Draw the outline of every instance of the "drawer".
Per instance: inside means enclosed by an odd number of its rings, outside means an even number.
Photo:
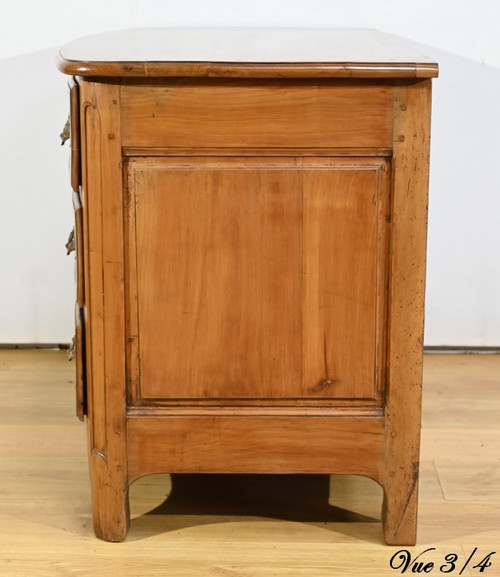
[[[81,162],[80,139],[80,125],[79,102],[79,90],[77,85],[72,77],[69,83],[70,95],[70,122],[71,166],[70,176],[71,180],[71,185],[74,192],[78,192],[81,181]]]
[[[75,218],[75,236],[76,258],[77,303],[79,306],[83,306],[84,302],[84,268],[83,253],[84,249],[83,244],[83,212],[79,194],[73,191],[73,203]]]
[[[87,411],[85,363],[85,339],[84,316],[84,311],[76,303],[75,308],[75,340],[74,344],[75,350],[76,374],[76,413],[79,419],[83,421]]]
[[[215,147],[232,148],[251,147],[307,148],[311,147],[368,148],[387,148],[392,146],[393,87],[387,84],[348,83],[329,80],[325,81],[203,80],[163,79],[146,83],[127,82],[121,86],[122,141],[123,147]]]

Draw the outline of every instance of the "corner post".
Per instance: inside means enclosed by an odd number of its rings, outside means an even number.
[[[416,539],[420,438],[425,280],[428,189],[431,80],[421,80],[395,87],[394,111],[393,185],[390,263],[390,288],[387,390],[385,413],[385,460],[382,475],[384,491],[383,520],[386,543],[394,545],[413,545]]]
[[[88,440],[94,526],[95,533],[99,538],[109,541],[122,541],[127,534],[129,521],[126,437],[126,405],[124,295],[123,216],[120,92],[119,81],[104,79],[97,81],[84,79],[81,83],[82,157],[82,202],[84,213],[85,263],[85,317],[87,351],[88,409]]]

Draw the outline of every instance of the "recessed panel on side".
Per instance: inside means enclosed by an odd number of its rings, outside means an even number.
[[[385,304],[387,279],[386,275],[389,198],[385,166],[385,161],[376,161],[367,165],[351,166],[344,164],[328,170],[307,170],[304,174],[304,227],[303,252],[304,256],[303,345],[303,395],[316,397],[373,398],[378,396],[382,378],[380,358],[384,353]]]
[[[140,166],[134,172],[135,228],[140,396],[145,399],[186,398],[246,398],[300,396],[301,368],[301,198],[297,172],[278,169],[259,170],[242,166],[165,166],[160,163],[153,166]]]
[[[258,402],[294,399],[309,401],[357,399],[376,400],[381,382],[380,359],[385,349],[383,341],[385,311],[388,190],[385,177],[385,160],[351,161],[336,159],[275,159],[145,158],[130,160],[127,179],[129,194],[128,229],[127,319],[129,351],[129,393],[133,403],[180,402]]]

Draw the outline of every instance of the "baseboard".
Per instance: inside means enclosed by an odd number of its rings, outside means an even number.
[[[0,343],[0,349],[50,349],[65,350],[69,349],[69,343]]]
[[[489,347],[467,346],[424,346],[424,353],[427,354],[500,354],[500,347]]]

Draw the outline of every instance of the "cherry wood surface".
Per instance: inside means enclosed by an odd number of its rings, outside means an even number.
[[[64,73],[85,76],[130,77],[226,77],[259,78],[297,77],[376,78],[424,78],[437,76],[437,65],[400,38],[374,30],[351,29],[255,28],[151,28],[108,32],[76,40],[60,49],[59,67]]]
[[[225,399],[313,398],[376,399],[381,388],[380,370],[384,351],[382,343],[386,296],[387,217],[390,210],[385,161],[325,159],[321,161],[237,159],[226,161],[194,158],[189,161],[140,159],[129,163],[128,189],[130,194],[130,292],[137,309],[129,311],[131,323],[129,340],[137,343],[137,369],[130,382],[139,401],[170,398]]]
[[[124,83],[121,88],[123,128],[123,146],[128,147],[187,147],[252,148],[287,147],[384,148],[392,145],[392,87],[383,84],[367,85],[297,80],[276,81],[218,80],[181,80],[150,81],[144,84]]]
[[[261,416],[224,415],[176,416],[160,420],[155,417],[129,417],[127,439],[130,453],[128,473],[130,481],[148,474],[168,471],[178,473],[228,473],[277,473],[281,474],[314,473],[345,473],[365,475],[381,481],[382,473],[380,465],[382,461],[384,448],[383,419],[379,417],[363,418],[346,416],[334,419],[317,415],[281,416],[277,410],[275,415]]]
[[[124,346],[125,338],[125,321],[123,313],[124,291],[123,206],[119,103],[119,89],[117,85],[102,83],[85,83],[80,85],[82,158],[82,205],[84,209],[85,325],[87,368],[87,403],[89,460],[94,516],[94,528],[97,536],[113,541],[122,540],[126,534],[129,523],[128,500],[128,483],[126,477],[126,400],[124,383],[126,379]],[[98,104],[105,101],[108,105],[104,108]]]
[[[80,139],[79,108],[79,95],[78,86],[73,78],[70,78],[69,82],[70,96],[70,116],[71,120],[70,125],[71,164],[71,185],[75,193],[78,193],[81,180]]]
[[[129,526],[128,490],[132,480],[151,473],[194,472],[242,473],[354,473],[370,476],[382,485],[384,535],[388,544],[410,544],[415,542],[419,467],[421,382],[431,78],[438,69],[424,58],[412,60],[413,72],[401,78],[408,52],[386,39],[385,49],[395,56],[357,67],[333,58],[325,68],[355,78],[320,78],[317,65],[278,59],[278,64],[240,62],[245,52],[236,52],[233,62],[209,64],[155,61],[159,78],[146,78],[160,33],[153,34],[148,58],[136,60],[137,68],[125,64],[130,45],[123,45],[122,57],[106,61],[107,49],[95,39],[62,51],[68,57],[88,48],[88,57],[61,63],[64,72],[78,73],[72,99],[74,153],[72,175],[82,175],[76,190],[81,282],[78,296],[80,356],[79,413],[86,412],[95,535],[111,542],[125,539]],[[219,70],[230,79],[192,78]],[[351,44],[353,62],[360,62],[360,51]],[[128,37],[126,33],[112,36],[112,44]],[[321,35],[333,42],[347,36]],[[367,32],[365,50],[375,38]]]
[[[420,441],[420,418],[424,321],[425,274],[429,156],[431,85],[427,80],[411,86],[396,88],[394,101],[395,135],[393,158],[393,182],[390,291],[388,322],[388,353],[385,415],[386,433],[386,467],[383,485],[385,490],[384,511],[386,541],[391,544],[412,540],[416,532]],[[404,503],[400,499],[401,494],[405,495]]]

